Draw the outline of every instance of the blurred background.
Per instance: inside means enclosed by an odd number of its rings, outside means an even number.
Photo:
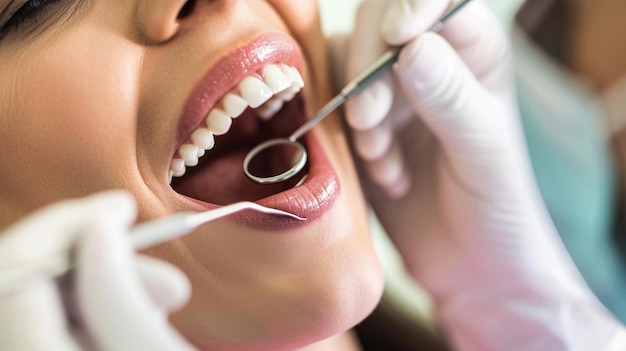
[[[329,34],[347,32],[351,30],[358,5],[363,0],[318,0],[320,5],[324,30]],[[486,0],[486,1],[507,26],[516,9],[521,4],[522,0]]]

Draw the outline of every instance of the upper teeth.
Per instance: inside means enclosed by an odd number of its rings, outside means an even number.
[[[225,95],[221,100],[208,114],[205,121],[178,150],[178,156],[172,160],[168,176],[170,184],[173,177],[180,177],[185,174],[187,167],[197,166],[200,157],[204,156],[206,150],[211,150],[215,144],[214,136],[226,134],[230,130],[232,123],[232,119],[239,117],[248,107],[257,108],[257,115],[264,120],[269,120],[281,109],[284,103],[292,100],[295,96],[304,86],[304,82],[298,70],[285,64],[271,64],[263,68],[260,74],[256,74],[245,77],[234,90]]]

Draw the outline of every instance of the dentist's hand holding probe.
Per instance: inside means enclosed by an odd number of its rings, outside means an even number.
[[[168,314],[185,304],[190,294],[190,283],[179,270],[162,261],[135,254],[127,237],[129,227],[135,219],[136,205],[129,195],[122,193],[106,193],[83,199],[68,201],[51,206],[25,218],[0,234],[0,270],[47,257],[72,249],[75,256],[76,267],[71,276],[58,280],[41,280],[26,285],[10,293],[0,295],[0,349],[9,351],[72,350],[120,351],[127,350],[194,350],[168,323]]]
[[[436,302],[439,321],[456,350],[488,351],[493,350],[548,351],[571,350],[626,350],[626,341],[622,327],[608,314],[587,288],[567,254],[550,220],[534,181],[517,113],[510,51],[504,31],[483,1],[475,0],[448,21],[439,33],[424,33],[452,4],[442,0],[365,0],[359,12],[347,63],[348,79],[358,74],[390,46],[406,45],[391,73],[371,86],[347,105],[347,120],[353,132],[355,149],[361,161],[366,193],[384,226],[402,255],[413,277],[429,290]]]

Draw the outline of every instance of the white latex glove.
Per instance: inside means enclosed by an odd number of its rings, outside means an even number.
[[[496,18],[482,1],[475,0],[448,22],[439,34],[424,33],[447,9],[449,2],[440,0],[365,0],[359,11],[355,31],[349,51],[348,76],[353,77],[375,60],[389,46],[407,44],[391,74],[377,82],[347,105],[347,119],[354,132],[355,149],[362,160],[366,193],[385,228],[403,256],[412,275],[431,292],[437,304],[437,313],[441,324],[456,349],[481,351],[500,350],[548,351],[569,350],[625,350],[626,344],[623,329],[604,309],[586,287],[568,256],[549,218],[534,182],[519,122],[514,94],[510,52],[505,35]]]
[[[0,275],[3,269],[64,252],[73,248],[77,266],[72,275],[61,279],[36,281],[8,294],[0,295],[0,349],[9,351],[20,350],[102,350],[192,350],[192,347],[167,323],[167,313],[187,302],[190,291],[189,284],[185,276],[173,266],[157,260],[134,255],[126,236],[135,216],[135,203],[129,195],[122,193],[107,193],[83,199],[56,204],[31,215],[0,234]]]

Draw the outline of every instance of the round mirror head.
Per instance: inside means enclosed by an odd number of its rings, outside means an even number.
[[[271,184],[281,182],[290,179],[299,173],[305,166],[307,162],[307,154],[303,145],[288,139],[273,139],[258,145],[247,154],[243,166],[246,176],[257,183],[266,184]]]

